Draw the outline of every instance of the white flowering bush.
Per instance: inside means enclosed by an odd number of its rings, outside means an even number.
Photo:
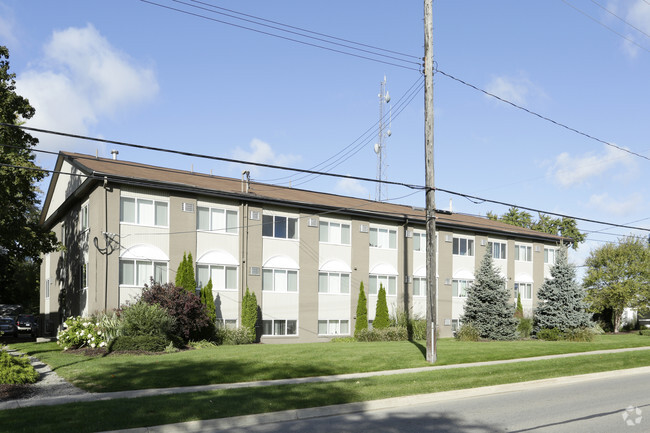
[[[71,317],[66,320],[64,324],[64,330],[60,331],[57,336],[57,342],[65,350],[85,347],[94,348],[103,348],[107,345],[104,333],[101,330],[97,322],[91,319],[79,317]]]

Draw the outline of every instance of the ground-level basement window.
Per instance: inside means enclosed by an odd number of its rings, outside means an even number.
[[[263,336],[278,336],[297,335],[297,320],[263,320]]]

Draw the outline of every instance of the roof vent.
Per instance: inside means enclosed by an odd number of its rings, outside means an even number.
[[[111,149],[112,158],[113,160],[117,160],[117,156],[119,153],[119,151],[115,149],[113,149],[112,151]]]

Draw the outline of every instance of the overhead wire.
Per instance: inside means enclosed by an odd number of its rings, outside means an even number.
[[[591,0],[591,2],[608,13],[635,30],[649,38],[650,38],[650,34],[647,33],[643,30],[637,27],[626,20],[607,8],[596,1],[595,0]]]
[[[180,13],[231,26],[286,40],[305,45],[318,48],[325,50],[384,64],[415,71],[421,72],[421,65],[417,68],[403,64],[396,63],[346,51],[317,44],[285,36],[280,35],[262,30],[226,21],[185,10],[166,5],[149,0],[140,0],[141,2]],[[400,60],[401,62],[413,64],[410,61]],[[387,57],[386,55],[378,54],[373,54],[382,57]]]

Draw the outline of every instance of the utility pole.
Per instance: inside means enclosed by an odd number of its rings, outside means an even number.
[[[433,8],[433,0],[424,0],[424,53],[425,97],[425,155],[426,173],[425,177],[426,193],[426,252],[427,306],[426,310],[427,328],[426,360],[431,363],[435,363],[437,359],[436,341],[437,301],[436,254],[435,203],[434,158],[434,114],[433,109],[434,105],[433,94],[433,24],[432,20]]]

